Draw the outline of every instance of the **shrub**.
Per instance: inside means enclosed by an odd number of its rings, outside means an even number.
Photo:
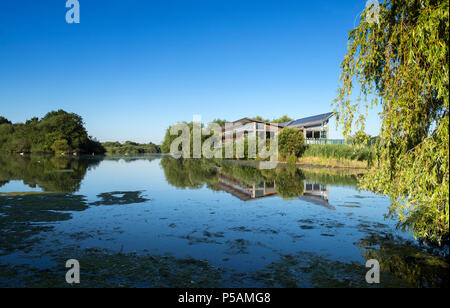
[[[294,156],[298,158],[302,156],[305,150],[305,143],[303,133],[299,130],[295,128],[283,128],[279,134],[278,139],[278,144],[279,152],[282,157]]]

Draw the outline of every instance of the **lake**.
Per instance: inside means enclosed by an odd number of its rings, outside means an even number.
[[[437,287],[448,286],[448,249],[425,246],[414,240],[411,234],[397,229],[395,219],[387,216],[390,204],[388,197],[357,189],[357,182],[363,171],[352,169],[335,169],[281,165],[273,169],[261,169],[257,163],[186,159],[180,160],[160,155],[136,157],[73,157],[0,155],[0,287],[28,286],[33,287],[65,287],[66,259],[78,259],[81,270],[81,287],[122,287]],[[368,270],[365,265],[368,259],[376,259],[381,267],[380,284],[367,284],[365,277]]]

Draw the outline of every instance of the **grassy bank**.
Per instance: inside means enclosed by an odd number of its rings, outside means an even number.
[[[304,153],[296,162],[300,164],[332,167],[355,168],[366,168],[371,165],[374,157],[374,151],[372,147],[347,145],[336,144],[334,145],[308,145]]]
[[[309,165],[329,167],[340,168],[353,168],[364,169],[368,167],[368,161],[362,161],[346,159],[329,158],[319,157],[302,157],[298,159],[298,163],[304,165]]]

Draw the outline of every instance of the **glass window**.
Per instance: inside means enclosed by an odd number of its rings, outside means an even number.
[[[314,132],[310,131],[306,131],[306,138],[312,138],[313,137],[312,134]]]
[[[315,131],[314,134],[314,138],[316,139],[320,138],[320,132],[319,131]]]

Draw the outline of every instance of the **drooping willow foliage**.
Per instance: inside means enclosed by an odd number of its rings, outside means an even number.
[[[341,65],[341,85],[335,103],[339,123],[342,125],[345,136],[355,131],[363,131],[368,110],[379,104],[382,109],[381,115],[382,124],[377,149],[378,162],[361,182],[362,188],[389,195],[393,201],[389,214],[398,216],[400,227],[413,231],[416,238],[441,242],[444,238],[448,239],[449,223],[449,74],[448,58],[449,30],[449,4],[447,0],[387,0],[379,6],[379,18],[373,19],[374,6],[369,7],[362,13],[359,25],[349,33],[348,50]],[[353,99],[352,90],[355,86],[361,88],[358,99]]]

